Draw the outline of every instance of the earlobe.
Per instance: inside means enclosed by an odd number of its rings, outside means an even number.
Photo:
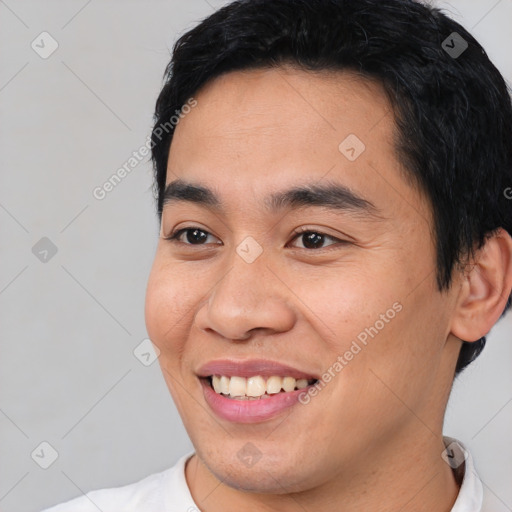
[[[460,276],[461,284],[457,301],[456,309],[453,315],[451,333],[460,339],[468,342],[475,341],[486,335],[498,320],[503,312],[512,289],[512,237],[501,227],[496,233],[489,237],[484,245],[476,254],[471,263]]]

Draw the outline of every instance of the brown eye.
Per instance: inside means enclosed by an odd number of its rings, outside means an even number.
[[[322,246],[325,239],[324,235],[318,233],[312,232],[302,234],[302,241],[305,248],[314,249],[318,248],[318,247]]]
[[[187,245],[204,245],[206,242],[209,236],[213,236],[208,232],[199,228],[194,227],[190,228],[184,228],[177,231],[173,233],[165,239],[183,243]],[[187,236],[183,237],[184,233]]]
[[[342,241],[333,237],[320,232],[309,230],[311,231],[303,231],[298,233],[294,240],[302,240],[302,247],[299,246],[299,248],[310,249],[320,249],[326,247],[323,243],[327,240],[333,240],[335,244],[335,242],[342,242]]]

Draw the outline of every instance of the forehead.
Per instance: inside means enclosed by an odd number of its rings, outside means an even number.
[[[247,206],[249,199],[267,197],[272,190],[283,190],[298,184],[316,185],[325,180],[336,181],[376,204],[386,202],[397,208],[397,198],[418,202],[417,194],[403,179],[393,144],[395,129],[394,117],[385,92],[379,84],[348,72],[311,72],[288,67],[228,72],[206,84],[195,96],[197,104],[177,125],[169,155],[167,183],[180,179],[203,184],[238,202],[238,206]]]
[[[246,70],[224,74],[205,85],[196,96],[197,106],[180,121],[176,129],[171,149],[171,159],[184,141],[190,144],[202,143],[202,150],[214,150],[218,144],[223,144],[222,153],[228,158],[243,149],[255,149],[259,144],[267,150],[276,149],[283,155],[278,147],[294,148],[301,153],[313,150],[315,154],[329,148],[329,153],[338,156],[338,145],[348,134],[354,134],[364,142],[390,142],[394,125],[387,98],[381,86],[352,73],[342,72],[311,72],[288,67],[266,69]],[[187,155],[188,161],[202,154],[196,153]]]

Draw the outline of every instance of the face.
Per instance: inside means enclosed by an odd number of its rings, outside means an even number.
[[[232,487],[272,494],[330,484],[337,477],[348,477],[403,450],[407,443],[427,443],[440,428],[456,359],[455,343],[450,333],[450,319],[456,298],[452,292],[437,292],[431,209],[423,196],[406,182],[393,149],[394,120],[384,93],[378,86],[347,73],[314,73],[284,68],[229,73],[207,84],[195,97],[197,103],[177,125],[168,160],[167,196],[162,218],[161,235],[147,289],[146,319],[149,336],[158,347],[163,374],[198,456],[212,475]]]

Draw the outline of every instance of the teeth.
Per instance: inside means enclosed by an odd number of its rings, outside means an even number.
[[[221,386],[220,381],[221,383],[221,378],[218,376],[213,376],[212,379],[212,384],[214,389],[216,393],[221,393]]]
[[[263,395],[266,391],[266,383],[262,376],[256,376],[255,377],[251,377],[247,379],[247,384],[246,395],[250,397],[258,397]]]
[[[246,378],[234,376],[235,377],[231,377],[229,385],[229,394],[233,397],[239,396],[242,397],[246,395],[247,385]]]
[[[280,392],[282,387],[282,378],[277,376],[272,376],[267,380],[266,387],[267,394],[275,394]]]
[[[211,379],[212,386],[215,392],[219,394],[228,395],[232,398],[246,400],[254,400],[262,398],[271,398],[269,397],[282,391],[289,392],[299,389],[303,389],[313,382],[306,379],[298,379],[288,376],[283,377],[277,376],[272,376],[266,379],[261,376],[254,376],[247,378],[236,376],[229,377],[225,376],[213,375]]]
[[[297,389],[302,389],[308,386],[308,380],[306,379],[299,379],[296,381],[296,385]]]
[[[220,379],[220,393],[225,394],[229,394],[229,390],[230,378],[225,376],[221,376]]]
[[[283,388],[285,392],[290,392],[294,390],[295,389],[296,379],[295,379],[291,377],[284,377],[283,382]]]

